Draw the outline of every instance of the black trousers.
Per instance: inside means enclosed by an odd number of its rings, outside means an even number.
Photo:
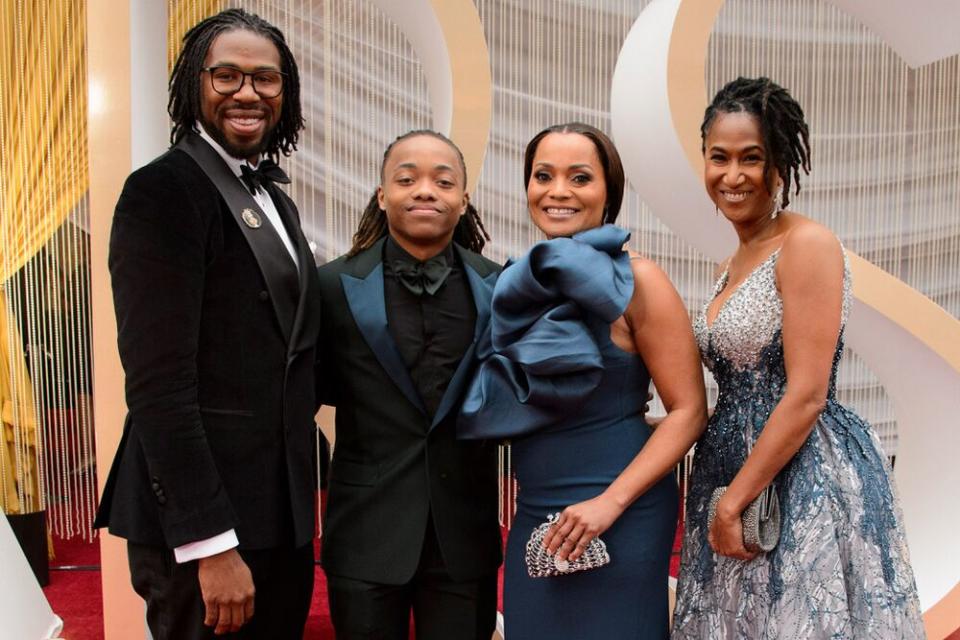
[[[241,555],[251,571],[256,591],[254,616],[237,633],[214,636],[213,627],[204,626],[205,610],[197,578],[198,560],[180,564],[175,561],[173,551],[167,548],[128,542],[128,556],[134,590],[147,602],[147,622],[154,640],[199,640],[203,639],[270,640],[301,640],[311,601],[314,578],[313,543],[297,548],[292,547],[261,550],[239,550]]]
[[[430,519],[418,568],[412,580],[405,585],[386,585],[327,574],[330,612],[337,640],[408,640],[411,610],[413,615],[417,640],[490,640],[496,625],[497,572],[474,581],[455,582],[447,571]]]

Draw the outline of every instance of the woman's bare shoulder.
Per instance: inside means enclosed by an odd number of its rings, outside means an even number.
[[[830,229],[820,223],[800,214],[791,214],[791,224],[789,229],[786,233],[781,248],[781,257],[791,256],[807,260],[828,258],[832,256],[840,256],[842,252],[842,247],[838,238]]]
[[[643,278],[645,279],[654,278],[658,280],[661,278],[667,279],[666,274],[660,266],[653,260],[633,250],[628,251],[630,257],[631,269],[635,278]]]

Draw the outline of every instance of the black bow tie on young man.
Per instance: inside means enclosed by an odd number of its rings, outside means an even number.
[[[291,181],[287,175],[274,161],[267,159],[262,159],[255,169],[246,164],[241,165],[241,179],[248,187],[252,194],[256,192],[258,188],[265,187],[268,182],[272,182],[285,184],[289,184]]]
[[[446,258],[442,253],[423,262],[412,262],[404,260],[394,260],[392,266],[392,270],[402,285],[412,293],[419,296],[425,292],[431,295],[435,294],[440,288],[452,269],[447,263]]]

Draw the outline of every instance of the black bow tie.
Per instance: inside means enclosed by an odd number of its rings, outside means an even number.
[[[259,188],[264,187],[267,183],[272,182],[287,184],[291,182],[287,175],[274,161],[267,159],[262,159],[255,170],[246,164],[241,165],[241,178],[253,194]]]
[[[440,288],[452,269],[447,264],[445,256],[441,254],[421,263],[412,263],[408,261],[400,260],[393,261],[392,269],[402,285],[412,293],[419,296],[425,292],[431,295],[435,294]]]

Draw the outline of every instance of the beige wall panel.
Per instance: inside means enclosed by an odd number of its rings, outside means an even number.
[[[123,374],[117,350],[117,335],[107,262],[108,242],[113,209],[123,184],[131,168],[131,144],[130,127],[117,124],[130,122],[130,18],[129,3],[112,0],[88,0],[88,77],[91,105],[88,116],[90,160],[90,183],[92,338],[94,377],[94,409],[96,432],[99,488],[101,492],[120,439],[126,410],[123,392]],[[132,591],[127,563],[125,541],[101,531],[101,557],[105,638],[109,640],[133,639],[145,637],[143,601]]]

